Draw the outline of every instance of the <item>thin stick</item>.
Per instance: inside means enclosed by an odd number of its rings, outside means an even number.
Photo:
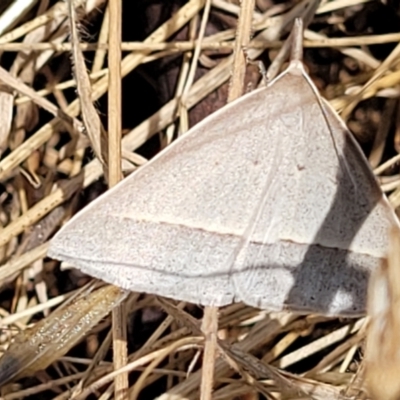
[[[247,0],[243,1],[239,16],[237,34],[235,40],[234,57],[232,75],[230,83],[228,98],[229,103],[242,95],[246,68],[246,55],[245,51],[250,43],[254,5],[255,4],[254,0]]]
[[[219,41],[211,36],[206,36],[199,46],[197,41],[184,41],[153,43],[148,43],[129,41],[121,43],[121,50],[126,52],[131,51],[150,51],[154,52],[161,51],[182,52],[191,51],[198,46],[202,50],[229,50],[234,48],[234,42],[229,41],[228,34],[226,40]],[[398,43],[400,40],[400,33],[392,33],[377,35],[369,35],[353,37],[332,38],[326,37],[313,31],[308,31],[309,38],[303,40],[303,48],[337,48],[340,52],[344,47],[376,45],[374,44]],[[71,52],[71,43],[66,42],[60,43],[51,41],[49,42],[26,43],[22,42],[0,43],[0,51],[5,52],[36,51],[44,51],[53,50],[57,52]],[[82,42],[78,45],[82,52],[105,51],[109,48],[108,43],[104,43],[100,41],[95,43]],[[261,49],[280,48],[283,42],[279,40],[270,41],[254,40],[249,44],[249,48]]]
[[[205,337],[201,380],[200,393],[200,400],[211,400],[212,396],[214,377],[215,362],[217,351],[218,314],[218,308],[216,307],[209,306],[204,308],[204,312],[201,329]]]
[[[121,39],[122,11],[121,0],[110,0],[109,5],[109,52],[108,56],[109,66],[109,83],[108,106],[108,149],[109,171],[109,186],[111,187],[117,184],[122,177],[121,166],[121,61]],[[121,304],[112,311],[113,347],[114,366],[115,370],[122,368],[127,364],[128,355],[127,351],[126,314],[125,303]],[[128,399],[128,371],[115,376],[115,400],[121,400]]]
[[[121,0],[110,0],[109,7],[109,52],[108,56],[109,68],[108,114],[108,144],[109,166],[109,186],[112,187],[118,183],[122,178],[121,165],[121,44],[121,27],[122,23],[121,18],[122,11]]]
[[[236,34],[233,68],[228,97],[228,102],[232,101],[241,96],[243,90],[243,86],[246,64],[246,55],[244,51],[249,43],[251,34],[252,19],[254,7],[254,0],[244,0],[241,7],[239,17],[237,35]],[[201,400],[212,400],[213,380],[217,347],[218,313],[218,308],[214,307],[205,307],[202,326],[202,330],[205,335],[205,342],[201,382],[200,395]]]

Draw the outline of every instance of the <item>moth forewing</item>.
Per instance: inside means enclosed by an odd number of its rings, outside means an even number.
[[[208,306],[223,306],[239,300],[249,305],[275,311],[286,309],[304,313],[315,312],[326,315],[358,316],[365,313],[366,293],[370,272],[377,268],[387,253],[388,227],[395,226],[400,230],[396,216],[380,189],[363,154],[343,122],[321,97],[300,61],[296,58],[287,69],[266,87],[254,91],[229,104],[201,122],[150,161],[76,215],[51,241],[49,255],[66,261],[88,274],[129,290],[154,294]]]

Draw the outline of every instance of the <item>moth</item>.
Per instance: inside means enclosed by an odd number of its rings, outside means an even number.
[[[203,305],[221,306],[240,301],[252,306],[275,311],[287,309],[301,313],[314,312],[325,315],[357,316],[365,313],[367,288],[369,276],[387,256],[389,227],[400,228],[398,220],[376,181],[363,153],[345,124],[325,99],[321,97],[299,58],[294,57],[286,70],[264,87],[247,94],[207,117],[151,160],[77,214],[52,238],[48,255],[67,262],[85,273],[128,290],[149,293]]]

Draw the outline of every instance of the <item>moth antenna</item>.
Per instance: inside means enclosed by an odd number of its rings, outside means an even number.
[[[281,67],[288,58],[290,53],[290,60],[292,64],[297,64],[302,61],[303,52],[302,49],[303,27],[303,19],[298,18],[294,21],[292,31],[268,69],[267,73],[264,75],[264,79],[267,83],[272,81],[278,74]]]
[[[293,25],[292,31],[290,36],[289,41],[291,41],[291,53],[290,58],[291,62],[301,62],[303,57],[303,20],[300,18],[296,18]]]

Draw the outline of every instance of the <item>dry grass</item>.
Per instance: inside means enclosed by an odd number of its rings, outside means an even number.
[[[151,12],[136,15],[127,12],[134,2],[124,1],[123,23],[127,26],[146,22],[136,41],[117,43],[118,30],[108,30],[108,18],[118,25],[118,1],[77,1],[80,39],[70,35],[67,1],[51,2],[18,2],[32,5],[24,13],[21,6],[5,13],[10,1],[0,2],[0,50],[2,55],[0,73],[0,269],[1,296],[0,301],[1,350],[0,369],[1,398],[5,400],[28,398],[55,399],[116,398],[173,400],[199,398],[205,327],[201,325],[201,311],[196,307],[136,294],[126,295],[117,289],[94,282],[73,270],[61,270],[58,263],[45,257],[48,240],[61,224],[104,189],[103,169],[110,186],[120,179],[118,146],[119,130],[122,124],[122,166],[125,173],[138,167],[181,132],[226,102],[230,75],[235,64],[229,100],[256,84],[258,71],[251,62],[244,74],[244,56],[236,50],[245,47],[248,60],[273,60],[295,17],[303,15],[309,0],[277,4],[264,0],[256,0],[251,39],[245,17],[234,31],[240,2],[213,0],[209,18],[202,0],[191,0],[181,7],[172,1],[152,4]],[[213,399],[335,399],[368,398],[363,380],[363,345],[367,330],[365,318],[358,320],[329,319],[319,316],[298,316],[287,313],[271,314],[236,303],[218,311],[218,339],[213,338],[215,363]],[[394,208],[400,207],[399,137],[399,70],[400,34],[390,27],[390,17],[400,26],[400,10],[363,0],[336,0],[320,5],[305,33],[305,62],[317,86],[344,118],[365,149],[374,171]],[[83,96],[91,95],[112,140],[108,154],[101,153],[101,126],[85,135],[83,125],[94,111],[82,109],[71,67],[71,51],[78,53],[84,51],[90,80]],[[119,103],[119,73],[125,77],[123,103]],[[110,311],[119,305],[114,315],[114,339],[112,344]],[[119,45],[125,53],[118,64]],[[109,48],[110,81],[106,63]],[[128,325],[128,338],[125,344],[124,328]],[[96,159],[89,143],[103,161]],[[118,356],[112,364],[112,348]],[[106,109],[107,95],[113,100]],[[127,362],[123,351],[128,344]],[[247,8],[251,2],[241,1]]]

